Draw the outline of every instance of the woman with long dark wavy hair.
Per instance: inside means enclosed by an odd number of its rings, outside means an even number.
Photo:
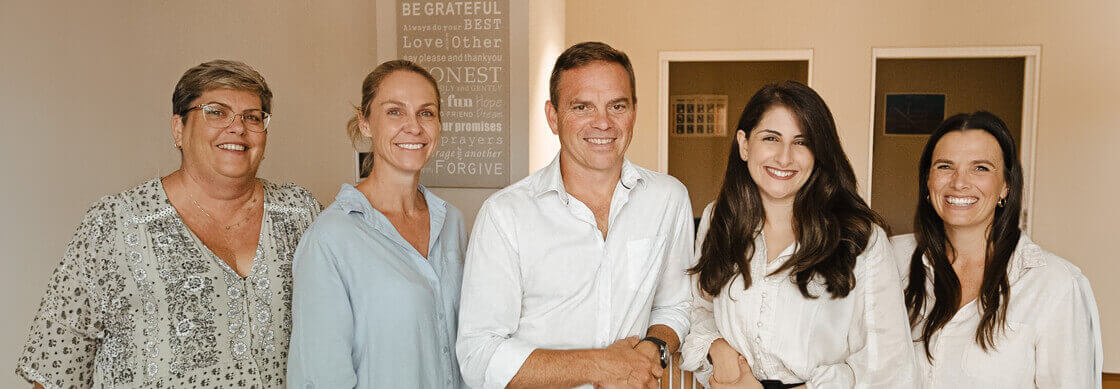
[[[928,386],[940,388],[1078,388],[1101,387],[1102,352],[1098,313],[1088,280],[1076,266],[1034,244],[1019,228],[1023,182],[1023,176],[1014,141],[1004,122],[992,114],[984,111],[950,117],[937,128],[927,142],[919,162],[919,197],[914,224],[915,233],[892,238],[902,274],[909,274],[903,282],[921,380]]]
[[[832,115],[818,94],[803,84],[789,81],[765,86],[750,99],[741,116],[729,154],[725,178],[717,200],[705,208],[698,232],[696,265],[691,269],[696,285],[691,331],[682,349],[684,369],[696,371],[696,378],[712,387],[873,387],[912,388],[914,363],[900,281],[886,234],[878,225],[881,220],[858,195],[855,175],[842,149]]]

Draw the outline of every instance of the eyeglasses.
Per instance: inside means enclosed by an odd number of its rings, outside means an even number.
[[[231,108],[218,103],[208,103],[199,105],[191,108],[184,112],[184,115],[196,109],[202,111],[204,117],[209,125],[219,128],[227,128],[232,124],[235,117],[240,117],[243,125],[247,130],[254,132],[266,132],[270,121],[271,114],[262,110],[256,109],[245,110],[238,114],[234,114]]]

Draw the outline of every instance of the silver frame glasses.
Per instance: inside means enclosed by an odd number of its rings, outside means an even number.
[[[235,117],[240,117],[243,127],[248,131],[260,133],[267,132],[272,114],[259,109],[249,109],[236,114],[232,114],[228,116],[224,123],[215,121],[203,115],[208,124],[214,125],[220,128],[228,128],[233,122]],[[262,114],[263,121],[261,130],[257,131],[245,122],[245,114],[252,112],[259,112]],[[216,109],[227,110],[232,113],[232,109],[220,103],[209,103],[198,105],[190,108],[184,112],[184,116],[195,110],[201,110],[205,113],[209,109]]]

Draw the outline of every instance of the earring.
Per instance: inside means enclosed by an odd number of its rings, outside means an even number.
[[[1006,202],[1006,198],[1000,198],[997,202],[997,207],[1002,207],[1004,206]]]

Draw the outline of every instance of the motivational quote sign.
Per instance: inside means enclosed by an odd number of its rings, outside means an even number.
[[[427,69],[438,82],[441,94],[442,141],[422,172],[422,183],[427,186],[444,187],[500,188],[509,184],[510,142],[510,49],[509,0],[481,1],[397,1],[397,57],[418,63]]]

